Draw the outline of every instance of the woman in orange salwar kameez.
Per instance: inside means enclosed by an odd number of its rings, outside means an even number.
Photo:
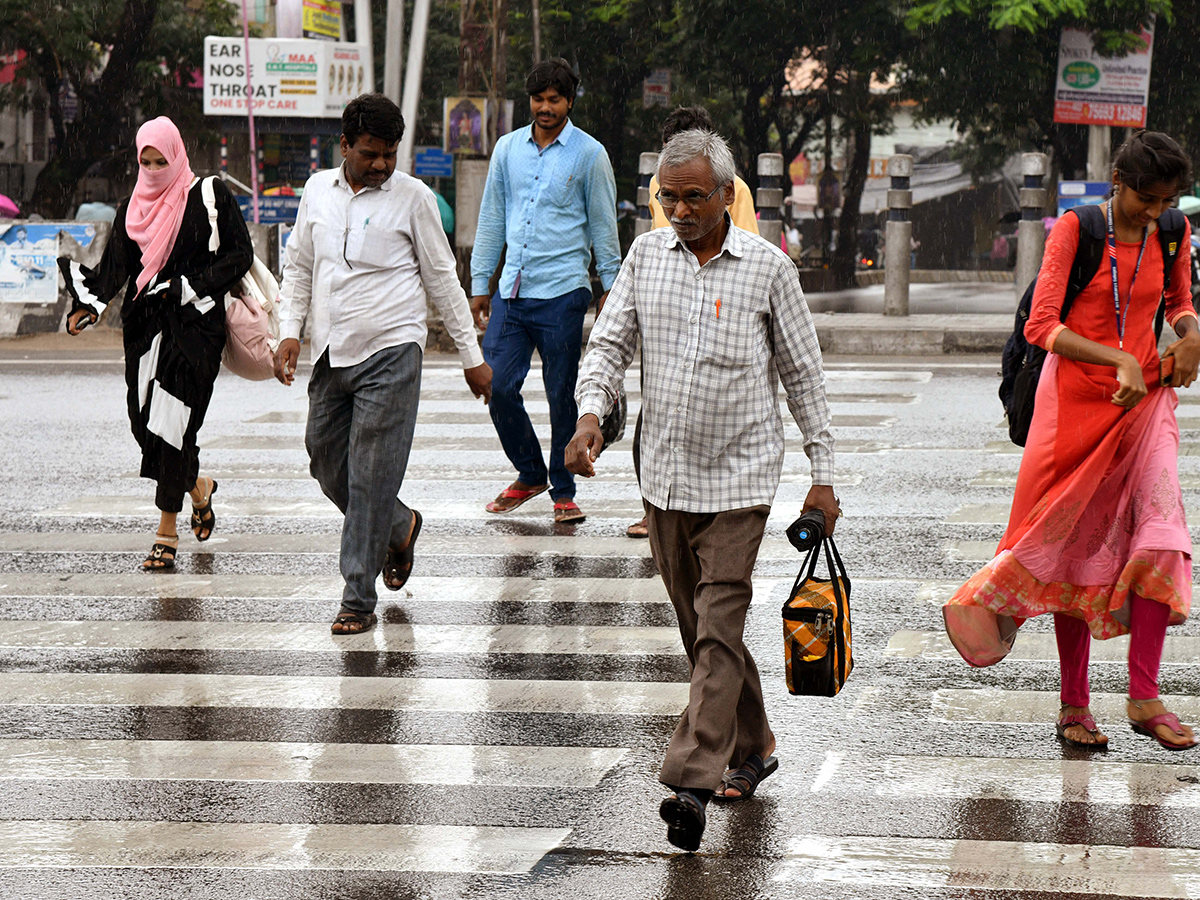
[[[1006,656],[1021,620],[1053,612],[1062,681],[1057,733],[1067,744],[1090,750],[1106,750],[1108,738],[1099,731],[1089,708],[1088,662],[1091,641],[1130,632],[1128,717],[1132,728],[1174,751],[1195,745],[1193,734],[1158,699],[1158,672],[1167,625],[1185,621],[1191,602],[1191,546],[1177,474],[1178,434],[1175,387],[1191,385],[1200,366],[1200,329],[1190,299],[1190,242],[1186,233],[1168,282],[1166,319],[1179,337],[1164,353],[1175,358],[1169,386],[1160,386],[1160,363],[1152,324],[1164,289],[1163,255],[1155,221],[1191,179],[1189,159],[1169,136],[1141,131],[1124,143],[1114,159],[1113,198],[1100,206],[1108,223],[1108,251],[1093,279],[1076,297],[1064,323],[1059,318],[1080,233],[1078,217],[1065,214],[1050,233],[1024,337],[1049,351],[1039,382],[1034,412],[1007,528],[994,559],[960,588],[943,609],[948,634],[961,655],[974,666],[989,666]]]

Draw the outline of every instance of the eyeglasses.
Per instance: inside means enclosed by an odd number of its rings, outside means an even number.
[[[725,185],[720,185],[705,195],[697,191],[692,192],[681,198],[670,192],[660,190],[656,193],[655,197],[664,209],[674,208],[681,200],[690,208],[695,208],[699,205],[707,202]]]

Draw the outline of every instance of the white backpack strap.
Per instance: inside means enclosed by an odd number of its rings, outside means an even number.
[[[214,183],[216,176],[210,176],[202,179],[202,195],[208,216],[210,228],[210,236],[208,248],[210,252],[215,252],[219,249],[220,243],[218,224],[218,213],[216,207]]]

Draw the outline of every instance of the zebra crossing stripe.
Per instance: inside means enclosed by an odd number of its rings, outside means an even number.
[[[40,821],[0,822],[0,868],[70,868],[93,867],[145,869],[162,868],[213,869],[400,871],[493,874],[524,874],[571,835],[567,828],[419,825],[334,825],[144,821]]]
[[[238,741],[41,740],[0,740],[0,780],[44,780],[50,772],[55,779],[188,780],[243,782],[356,783],[415,785],[484,785],[539,788],[593,788],[627,756],[627,749],[568,747],[319,743]]]
[[[1200,767],[1086,760],[1058,760],[916,756],[857,756],[829,751],[813,793],[826,790],[833,794],[862,794],[921,801],[952,800],[996,800],[1008,802],[1106,804],[1183,809],[1200,809]]]
[[[128,574],[57,574],[0,573],[0,597],[122,598],[168,598],[177,600],[256,599],[314,599],[335,603],[341,600],[344,583],[340,576],[288,575],[177,575],[148,577],[135,571]],[[432,603],[472,602],[477,603],[593,603],[640,604],[669,602],[659,578],[598,578],[435,577],[415,575],[406,585],[407,595]],[[756,596],[768,596],[778,579],[753,579]],[[110,612],[120,604],[114,601],[98,613]],[[380,589],[384,604],[393,595]]]
[[[983,688],[974,690],[942,689],[933,691],[930,702],[935,715],[947,721],[1016,724],[1053,724],[1060,703],[1057,691],[1019,691],[994,688]],[[1090,706],[1098,724],[1126,722],[1125,696],[1121,694],[1092,692]],[[1181,695],[1162,695],[1163,703],[1184,722],[1196,722],[1200,717],[1200,697]]]
[[[880,886],[920,890],[983,890],[1073,894],[1127,898],[1187,898],[1200,896],[1200,850],[1048,843],[877,837],[831,837],[811,835],[795,839],[773,880],[777,883]]]
[[[365,651],[444,654],[499,654],[683,655],[677,627],[496,625],[381,625],[362,635],[331,635],[329,625],[267,622],[145,621],[7,622],[0,631],[0,647],[28,649],[118,649],[137,650],[327,652]]]
[[[285,709],[364,709],[470,713],[497,712],[528,713],[573,713],[607,715],[678,716],[688,702],[687,683],[307,676],[181,675],[153,673],[119,674],[0,673],[0,706],[26,705],[150,707],[227,707]]]
[[[944,519],[944,524],[971,524],[1006,525],[1008,521],[1011,505],[1007,503],[970,503],[961,505],[954,513]]]
[[[885,656],[900,658],[959,659],[959,655],[944,632],[900,631],[893,635],[884,652]],[[1058,661],[1058,652],[1054,635],[1046,633],[1019,633],[1007,660]],[[1167,635],[1162,660],[1163,664],[1182,664],[1193,665],[1200,656],[1200,637]],[[1089,659],[1094,662],[1126,663],[1130,639],[1126,635],[1102,641],[1092,641]]]

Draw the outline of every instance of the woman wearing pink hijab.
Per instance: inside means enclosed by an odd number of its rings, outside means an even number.
[[[219,247],[210,250],[211,227],[199,180],[193,175],[179,130],[169,118],[161,117],[144,123],[137,133],[138,179],[133,194],[119,209],[99,266],[92,269],[64,259],[59,261],[74,303],[66,325],[73,336],[98,319],[124,286],[121,308],[129,414],[133,433],[142,449],[141,476],[155,480],[160,520],[151,551],[142,566],[150,571],[173,569],[178,548],[176,519],[186,493],[192,500],[191,528],[198,541],[208,540],[216,524],[211,498],[218,485],[212,478],[199,476],[197,437],[218,375],[225,338],[225,296],[251,267],[253,251],[249,234],[236,202],[221,180],[214,181]]]

